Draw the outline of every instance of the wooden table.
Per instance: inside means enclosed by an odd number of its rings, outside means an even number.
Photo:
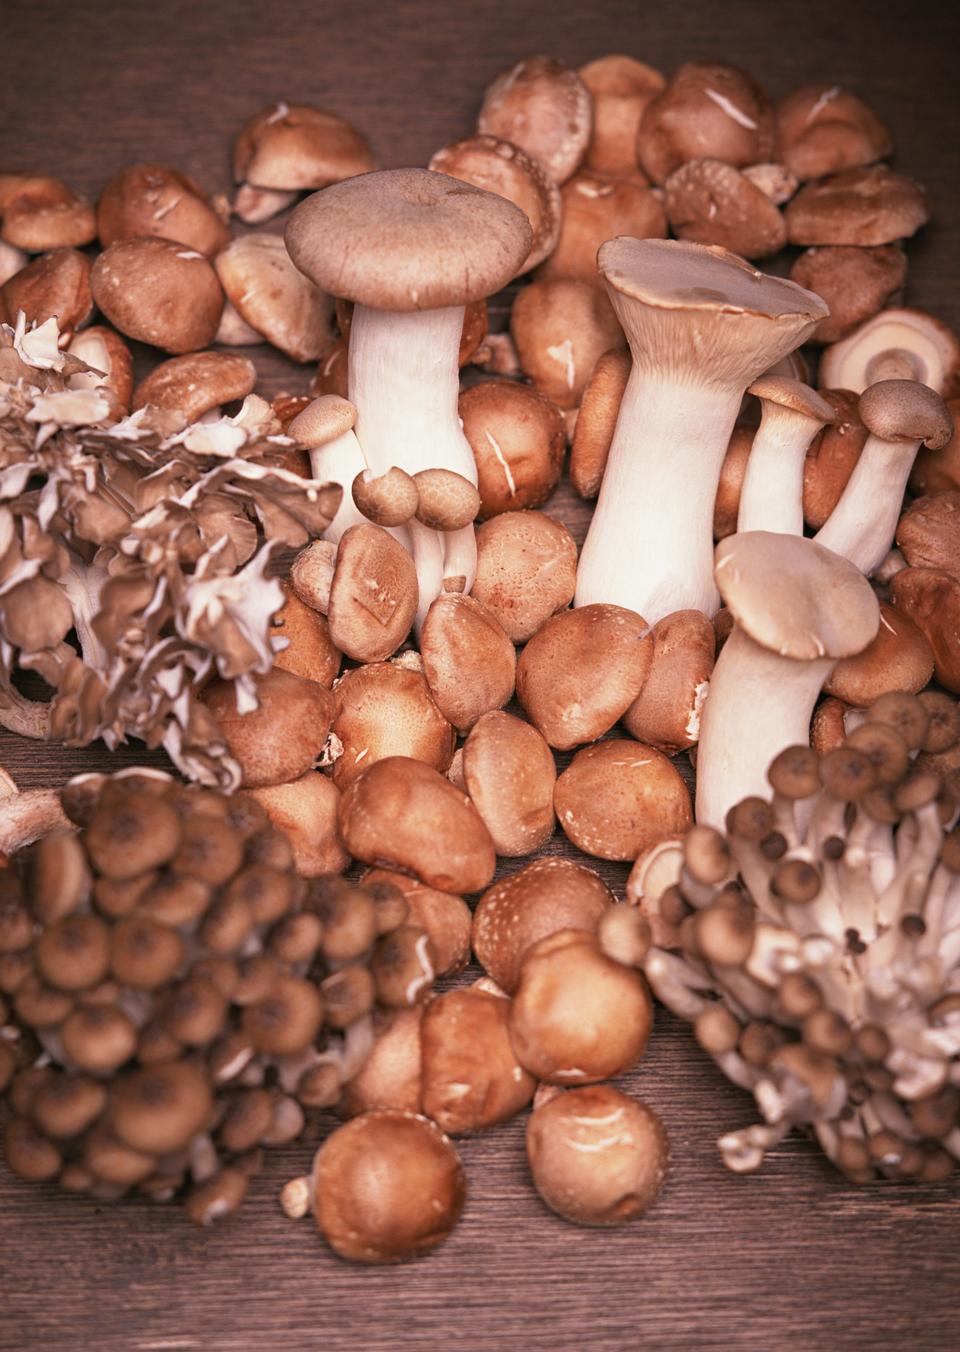
[[[194,1229],[179,1210],[136,1200],[105,1206],[20,1182],[0,1167],[0,1348],[148,1352],[445,1349],[547,1352],[636,1348],[949,1348],[960,1342],[960,1203],[956,1183],[925,1188],[846,1185],[806,1141],[792,1135],[753,1178],[734,1177],[722,1168],[714,1144],[718,1134],[754,1120],[754,1106],[699,1053],[688,1030],[661,1011],[650,1053],[623,1084],[660,1111],[671,1135],[674,1167],[664,1194],[648,1218],[611,1233],[569,1227],[543,1208],[526,1180],[522,1119],[461,1146],[470,1188],[465,1218],[450,1240],[429,1259],[389,1270],[352,1267],[332,1257],[309,1224],[285,1221],[275,1202],[281,1183],[307,1166],[308,1144],[272,1152],[240,1217],[212,1232]],[[609,51],[626,51],[668,72],[685,59],[714,59],[741,64],[776,97],[805,82],[838,82],[866,96],[895,132],[897,164],[930,189],[936,219],[910,247],[909,301],[960,327],[960,157],[955,93],[960,11],[945,4],[780,0],[778,4],[687,0],[661,6],[556,0],[470,7],[436,1],[257,4],[227,0],[78,4],[7,0],[0,25],[0,167],[54,173],[93,196],[116,170],[135,159],[168,162],[195,175],[209,191],[227,190],[231,136],[252,111],[275,99],[310,101],[337,110],[367,132],[384,166],[424,163],[435,148],[470,131],[482,90],[496,74],[526,54],[551,51],[574,65]],[[0,757],[23,786],[57,783],[76,768],[115,765],[101,748],[77,753],[20,741],[0,736]],[[310,373],[265,350],[255,352],[265,393],[306,388]],[[565,488],[550,507],[582,533],[587,513]],[[626,869],[606,866],[607,880],[622,887]],[[142,758],[135,746],[120,755],[127,764]]]

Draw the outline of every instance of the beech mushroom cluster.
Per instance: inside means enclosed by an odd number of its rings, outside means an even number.
[[[684,838],[679,880],[647,903],[665,923],[643,966],[654,990],[672,1011],[694,1024],[697,1039],[731,1080],[753,1093],[762,1122],[720,1138],[723,1160],[737,1172],[751,1172],[794,1124],[812,1130],[827,1156],[854,1182],[867,1182],[877,1171],[891,1178],[936,1180],[951,1172],[960,1153],[960,1090],[956,1073],[960,1039],[957,977],[960,966],[960,845],[956,772],[935,771],[933,762],[960,742],[960,709],[951,697],[931,691],[919,696],[893,692],[875,702],[841,744],[819,756],[804,745],[788,747],[771,762],[768,775],[772,795],[753,794],[731,805],[722,829],[698,824]]]
[[[287,1143],[301,1135],[306,1110],[331,1107],[361,1067],[373,1044],[375,1013],[409,1008],[427,997],[435,971],[430,940],[409,918],[402,892],[383,881],[369,888],[334,879],[309,885],[295,872],[292,846],[251,798],[179,786],[161,771],[140,770],[74,778],[61,793],[64,827],[46,831],[35,845],[11,853],[0,901],[0,1085],[13,1114],[4,1135],[4,1157],[14,1173],[30,1181],[56,1180],[66,1190],[111,1200],[134,1190],[164,1201],[183,1193],[189,1217],[206,1225],[237,1210],[259,1165],[261,1147]],[[17,825],[22,839],[33,834],[26,819]],[[34,818],[47,806],[31,803]]]

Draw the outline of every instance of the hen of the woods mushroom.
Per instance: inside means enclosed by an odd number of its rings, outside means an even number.
[[[280,583],[267,572],[278,545],[298,546],[322,532],[336,509],[340,491],[285,469],[281,454],[290,444],[268,404],[249,396],[236,416],[191,425],[178,413],[145,408],[115,423],[108,399],[96,388],[77,388],[90,366],[60,349],[55,319],[28,330],[21,317],[15,328],[0,326],[0,723],[16,732],[84,746],[100,736],[112,748],[130,735],[164,749],[187,777],[209,785],[235,788],[241,776],[215,723],[195,694],[211,674],[233,683],[240,712],[256,707],[255,675],[269,671],[274,657],[269,620],[284,602]],[[46,704],[23,699],[11,680],[17,667],[38,672],[55,692]],[[79,653],[66,639],[75,632]]]

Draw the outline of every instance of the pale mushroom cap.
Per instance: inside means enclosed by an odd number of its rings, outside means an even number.
[[[824,397],[804,383],[787,377],[768,374],[762,376],[748,387],[748,392],[764,402],[803,414],[824,424],[831,424],[837,421],[837,413]]]
[[[287,434],[308,449],[318,448],[343,435],[355,426],[357,414],[356,407],[346,399],[333,394],[327,394],[314,399],[292,419],[286,430]]]
[[[891,357],[899,364],[908,363],[910,376],[946,396],[952,394],[960,368],[960,341],[952,330],[933,316],[916,309],[899,307],[880,311],[823,353],[819,373],[819,386],[835,390],[848,390],[860,393],[869,385],[886,376],[902,376],[906,370],[888,370]]]
[[[937,449],[947,444],[953,432],[953,421],[949,410],[940,395],[926,385],[910,380],[885,380],[870,385],[861,396],[858,408],[860,418],[870,432],[888,442],[913,442],[918,440],[931,449]]]
[[[294,359],[302,362],[319,360],[331,337],[332,300],[293,265],[280,234],[264,231],[236,237],[215,257],[214,264],[218,278],[228,298],[244,321],[269,342]]]
[[[374,308],[405,311],[464,305],[497,291],[515,275],[532,247],[532,231],[523,211],[504,199],[448,176],[419,169],[399,169],[358,176],[313,195],[295,209],[286,230],[287,247],[296,266],[324,290]]]
[[[234,175],[238,182],[244,180],[258,187],[276,190],[319,189],[332,182],[375,169],[375,161],[364,137],[338,114],[306,105],[279,102],[261,110],[239,131],[234,150]]]
[[[783,279],[763,274],[736,255],[720,247],[675,241],[620,238],[602,244],[597,262],[620,320],[633,331],[635,361],[642,355],[652,365],[695,370],[715,369],[718,379],[735,379],[764,370],[801,343],[827,310],[821,298]],[[680,321],[664,325],[667,318]]]
[[[849,169],[805,185],[785,208],[789,243],[798,245],[841,244],[873,246],[886,244],[912,236],[929,218],[930,212],[924,188],[906,176],[895,173],[883,164],[867,168]]]
[[[756,643],[784,657],[802,661],[824,658],[845,658],[863,650],[875,635],[879,624],[879,603],[869,583],[852,563],[806,538],[757,531],[730,536],[717,546],[715,576],[722,598],[736,621]]]
[[[486,91],[477,122],[478,132],[493,134],[518,144],[530,155],[540,161],[556,182],[561,183],[573,173],[585,155],[592,129],[592,100],[589,92],[577,73],[555,58],[539,55],[526,58],[497,78]]]

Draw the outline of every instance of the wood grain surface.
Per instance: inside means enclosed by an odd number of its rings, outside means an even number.
[[[448,1242],[430,1258],[392,1269],[360,1269],[333,1258],[308,1222],[287,1222],[275,1202],[281,1184],[308,1166],[310,1143],[271,1152],[240,1216],[212,1232],[193,1228],[179,1209],[135,1200],[104,1206],[17,1181],[0,1167],[0,1348],[5,1352],[175,1352],[444,1349],[544,1352],[637,1348],[798,1349],[956,1348],[960,1315],[960,1200],[956,1182],[937,1187],[851,1186],[839,1178],[806,1140],[791,1135],[755,1177],[738,1178],[723,1170],[714,1144],[718,1135],[755,1119],[753,1104],[699,1053],[688,1030],[660,1010],[651,1050],[623,1085],[660,1111],[672,1140],[673,1168],[662,1198],[646,1219],[612,1232],[572,1228],[546,1211],[526,1180],[522,1119],[460,1146],[470,1185],[465,1218]],[[256,4],[238,0],[73,3],[7,0],[0,13],[0,168],[55,173],[92,196],[117,169],[135,160],[158,160],[190,172],[209,192],[228,190],[231,136],[253,111],[274,99],[301,100],[331,107],[366,131],[383,166],[424,163],[436,147],[470,132],[484,86],[523,55],[548,51],[576,65],[612,50],[630,53],[668,72],[685,59],[716,59],[741,65],[775,97],[802,83],[835,81],[865,96],[894,131],[897,165],[928,186],[936,216],[909,249],[908,301],[960,327],[960,150],[956,77],[960,9],[946,4],[779,0],[778,4],[689,0],[652,4],[551,0],[478,6],[432,1]],[[0,758],[22,786],[55,784],[78,769],[141,761],[139,749],[71,751],[29,743],[0,735]],[[254,350],[264,393],[305,390],[311,373],[264,349]],[[587,511],[563,486],[548,509],[583,534]],[[626,869],[606,865],[603,875],[622,888]]]

